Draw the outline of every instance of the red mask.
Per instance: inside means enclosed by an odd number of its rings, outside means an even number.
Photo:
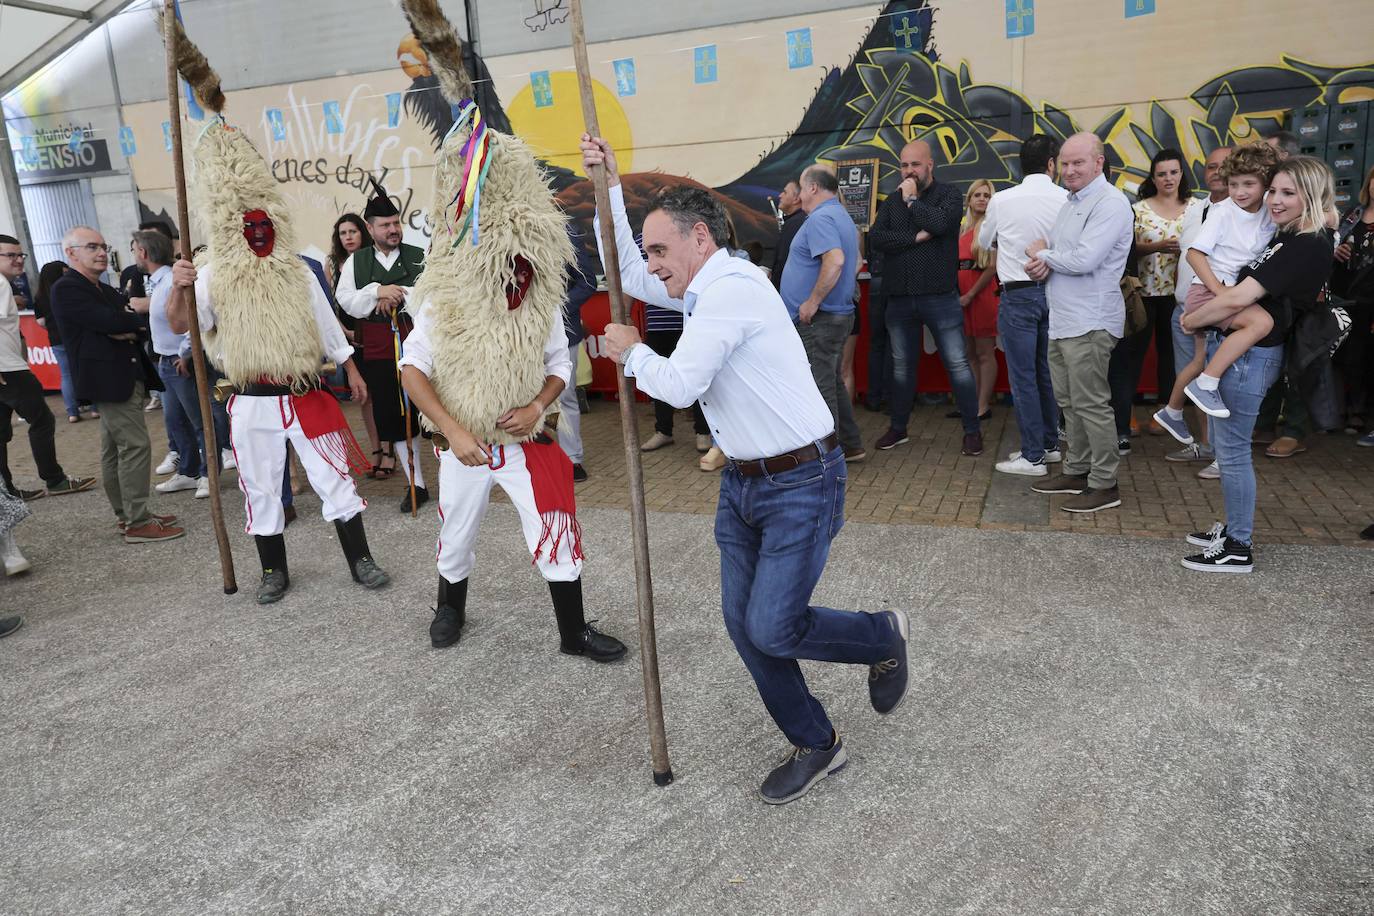
[[[505,288],[508,302],[508,310],[514,310],[521,305],[532,283],[534,272],[532,265],[522,256],[517,255],[514,260],[514,267],[512,280],[508,282]]]
[[[258,257],[265,257],[271,255],[275,244],[275,229],[272,221],[266,212],[260,209],[246,211],[243,216],[243,235],[249,246]]]

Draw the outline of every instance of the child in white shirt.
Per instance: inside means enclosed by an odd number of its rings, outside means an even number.
[[[1273,172],[1279,161],[1276,151],[1265,143],[1241,146],[1222,163],[1221,173],[1228,183],[1229,198],[1211,207],[1198,235],[1185,254],[1196,275],[1189,287],[1184,305],[1185,315],[1194,312],[1226,288],[1235,284],[1238,271],[1264,251],[1276,230],[1264,205],[1264,196]],[[1186,396],[1207,414],[1224,418],[1230,414],[1216,393],[1222,374],[1243,354],[1272,331],[1272,318],[1264,308],[1252,304],[1235,315],[1221,327],[1230,332],[1205,368],[1205,334],[1194,334],[1195,356],[1179,371],[1167,405],[1155,414],[1155,420],[1184,445],[1194,441],[1182,413]]]

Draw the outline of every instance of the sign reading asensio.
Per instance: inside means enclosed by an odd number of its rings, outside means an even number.
[[[41,129],[25,139],[14,152],[15,167],[22,184],[86,174],[106,172],[113,169],[106,140],[90,138],[94,131],[93,125],[69,124],[58,128]]]

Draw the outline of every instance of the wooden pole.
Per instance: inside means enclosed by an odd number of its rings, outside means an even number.
[[[214,435],[214,419],[210,402],[207,367],[193,288],[186,288],[185,294],[188,305],[189,331],[204,434],[207,470],[210,486],[210,503],[212,523],[216,537],[225,594],[231,595],[238,592],[231,551],[224,520],[219,488],[219,446]],[[176,63],[177,36],[175,11],[169,0],[163,16],[170,131],[180,238],[183,256],[189,261],[192,249],[183,152],[182,125],[180,114],[178,74]]]
[[[415,444],[411,435],[410,427],[411,423],[410,403],[404,387],[399,363],[401,359],[401,341],[394,309],[391,316],[391,328],[393,332],[394,347],[397,366],[397,377],[398,389],[403,415],[403,427],[407,449],[407,468],[409,484],[409,494],[412,518],[417,517],[418,510],[416,488],[414,481],[414,469],[417,457],[414,451]]]
[[[663,713],[655,631],[653,596],[648,545],[644,488],[639,437],[634,409],[635,394],[624,372],[617,370],[618,392],[630,489],[630,507],[636,580],[641,662],[649,726],[654,782],[664,787],[673,781],[668,752]],[[600,221],[601,247],[613,321],[619,324],[629,324],[629,312],[621,287],[618,252],[616,248],[607,179],[603,167],[590,169]],[[571,0],[572,39],[586,130],[593,137],[600,136],[585,38],[581,0]]]

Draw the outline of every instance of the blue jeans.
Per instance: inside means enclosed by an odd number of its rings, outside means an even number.
[[[1058,406],[1054,395],[1048,360],[1048,306],[1043,285],[1003,291],[999,305],[998,328],[1002,341],[1016,416],[1021,436],[1021,453],[1028,461],[1039,462],[1047,451],[1058,447]]]
[[[174,357],[159,355],[157,364],[158,374],[164,385],[163,412],[170,444],[178,454],[178,474],[197,479],[206,475],[202,423],[195,378],[181,376],[176,370]]]
[[[1284,349],[1282,345],[1273,347],[1253,347],[1236,361],[1223,375],[1220,382],[1219,393],[1230,411],[1230,416],[1224,419],[1213,417],[1209,419],[1210,441],[1215,450],[1221,473],[1221,484],[1226,514],[1227,534],[1247,546],[1252,542],[1256,491],[1251,440],[1258,414],[1266,393],[1278,377],[1283,365]],[[1221,342],[1221,335],[1213,330],[1207,337],[1207,358],[1211,359]]]
[[[950,381],[966,434],[979,432],[977,386],[966,355],[963,312],[955,292],[930,296],[892,296],[888,298],[886,315],[892,364],[892,388],[889,398],[891,428],[897,432],[905,434],[915,396],[916,376],[921,347],[923,326],[930,327],[940,357]]]
[[[79,405],[74,390],[74,383],[64,345],[50,345],[60,372],[60,386],[62,398],[66,411],[70,417],[79,417]]]
[[[726,628],[774,721],[795,746],[817,748],[830,743],[832,726],[821,704],[809,692],[797,659],[869,665],[889,656],[896,635],[884,616],[809,606],[811,594],[824,569],[831,541],[843,525],[847,470],[841,447],[818,459],[781,473],[745,478],[732,465],[723,472],[714,534],[721,553],[722,604]]]

